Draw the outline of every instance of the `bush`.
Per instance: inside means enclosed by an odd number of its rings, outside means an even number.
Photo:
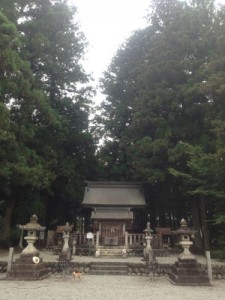
[[[225,260],[225,249],[217,249],[219,250],[215,250],[211,251],[212,258],[220,259],[221,260]]]

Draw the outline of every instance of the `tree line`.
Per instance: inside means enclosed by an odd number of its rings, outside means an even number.
[[[147,210],[153,212],[153,226],[157,219],[166,226],[168,217],[174,222],[185,216],[197,228],[210,231],[210,240],[217,249],[224,249],[225,237],[224,233],[225,213],[224,197],[225,167],[225,139],[225,8],[216,6],[214,0],[153,0],[148,18],[148,26],[133,33],[118,50],[100,82],[105,97],[90,127],[90,116],[94,91],[90,84],[90,76],[82,69],[82,61],[87,45],[85,38],[79,27],[76,8],[70,7],[66,0],[20,0],[14,1],[2,0],[0,7],[0,160],[0,200],[2,235],[3,240],[13,236],[12,226],[19,223],[35,211],[48,226],[73,220],[79,211],[83,193],[84,180],[124,180],[145,182],[146,197],[148,204]],[[97,141],[103,138],[104,143],[99,146]]]
[[[225,123],[225,6],[217,7],[213,0],[195,0],[189,1],[167,0],[154,0],[148,17],[149,25],[145,28],[134,33],[120,48],[111,63],[102,80],[102,87],[106,96],[101,108],[101,121],[104,125],[105,143],[99,153],[99,160],[102,167],[102,178],[113,178],[119,180],[138,180],[146,182],[147,197],[149,204],[149,210],[153,211],[162,224],[166,225],[168,217],[176,222],[183,217],[187,218],[196,229],[200,228],[199,235],[208,236],[206,231],[210,230],[210,238],[215,248],[220,249],[224,248],[225,197],[225,145],[224,141]]]

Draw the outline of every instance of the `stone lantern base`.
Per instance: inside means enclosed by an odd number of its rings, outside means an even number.
[[[20,257],[15,260],[12,264],[11,270],[7,272],[6,277],[6,279],[11,280],[40,280],[46,278],[48,275],[48,268],[47,268],[45,263],[43,263],[42,258],[40,258],[40,262],[36,264],[33,261],[33,255],[25,255],[21,254]]]
[[[200,265],[195,258],[191,259],[184,259],[178,258],[178,260],[171,268],[170,272],[168,273],[170,282],[175,285],[192,286],[209,286],[210,284],[209,278],[208,275],[205,270],[202,270]]]

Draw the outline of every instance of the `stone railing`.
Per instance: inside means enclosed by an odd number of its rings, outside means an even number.
[[[144,234],[140,233],[131,233],[125,232],[125,245],[124,245],[126,249],[140,248],[144,247],[143,246],[144,241],[145,243]],[[86,237],[86,233],[82,234],[77,233],[73,233],[71,238],[76,240],[76,247],[83,247],[88,246],[88,241]],[[92,241],[92,246],[99,247],[97,246],[101,243],[100,242],[99,232],[95,232],[97,233],[94,233],[94,238]]]
[[[144,234],[140,233],[131,233],[125,232],[125,245],[127,249],[132,248],[141,248],[143,247],[143,243],[145,242],[144,238]]]
[[[76,242],[76,246],[79,247],[83,247],[88,246],[87,234],[85,233],[81,234],[77,233],[73,233],[72,235],[74,240],[75,238]],[[92,245],[95,245],[96,243],[96,234],[94,234],[94,239],[92,239]]]

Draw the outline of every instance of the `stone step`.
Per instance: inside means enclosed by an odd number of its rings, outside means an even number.
[[[113,261],[108,260],[110,261],[105,260],[101,261],[101,259],[97,260],[99,261],[91,262],[91,266],[97,266],[95,265],[102,266],[110,266],[123,267],[127,267],[127,263],[126,261],[122,262],[121,261],[117,261],[111,260]]]
[[[122,249],[106,248],[108,249],[104,248],[106,249],[99,249],[100,251],[100,256],[103,257],[109,256],[112,257],[122,257]]]
[[[44,267],[44,269],[46,268],[46,264],[45,263],[33,264],[23,264],[15,262],[15,263],[12,264],[11,270],[22,271],[24,270],[29,272],[30,271],[42,270]]]
[[[37,270],[12,270],[7,272],[6,279],[13,280],[39,280],[48,277],[48,269],[46,268],[47,269]]]
[[[121,258],[122,256],[122,254],[108,253],[101,253],[100,257],[107,258]]]
[[[90,270],[90,273],[88,274],[93,275],[118,275],[125,276],[129,273],[127,271],[123,271],[109,270]]]
[[[199,286],[205,286],[210,285],[209,279],[207,275],[190,276],[180,275],[175,274],[171,272],[169,272],[168,274],[171,282],[176,285],[186,285]]]
[[[175,266],[172,266],[171,269],[174,274],[181,275],[186,275],[195,276],[200,275],[205,273],[204,270],[203,270],[196,268],[186,269],[188,268],[179,268]]]
[[[97,265],[91,265],[91,270],[116,270],[127,271],[127,266],[125,265],[99,265],[95,264]]]
[[[101,245],[103,246],[98,246],[98,250],[99,248],[100,250],[103,249],[120,249],[121,250],[127,248],[123,245],[124,246],[107,246]]]
[[[116,263],[109,262],[105,263],[102,262],[98,263],[94,263],[90,265],[90,274],[95,275],[127,275],[128,273],[128,269],[126,264]]]

